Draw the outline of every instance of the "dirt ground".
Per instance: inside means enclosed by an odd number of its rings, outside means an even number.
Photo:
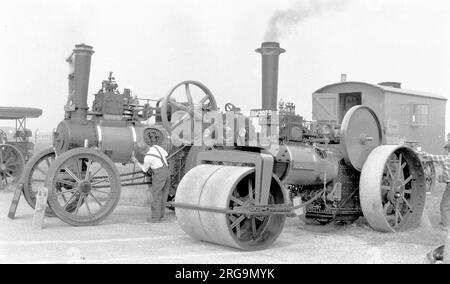
[[[33,212],[22,197],[19,204],[15,220],[10,220],[7,216],[13,194],[11,190],[0,190],[0,238],[0,263],[171,263],[184,264],[191,263],[198,264],[207,263],[222,264],[249,263],[253,264],[314,263],[387,263],[391,264],[408,263],[416,264],[427,263],[425,256],[427,252],[443,243],[445,236],[438,226],[439,218],[439,202],[445,185],[437,185],[431,194],[427,194],[426,207],[421,226],[411,231],[394,234],[374,232],[365,222],[364,217],[352,224],[330,224],[325,226],[307,225],[298,218],[288,218],[282,233],[271,247],[263,251],[247,252],[195,240],[184,233],[177,224],[175,213],[169,211],[166,220],[162,223],[146,223],[146,210],[143,206],[145,188],[125,189],[118,207],[102,224],[92,227],[72,227],[55,218],[46,218],[44,230],[31,227]]]

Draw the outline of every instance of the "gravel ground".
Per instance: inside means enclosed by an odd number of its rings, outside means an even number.
[[[245,252],[230,248],[198,241],[185,234],[177,224],[175,214],[169,210],[165,222],[154,224],[146,223],[146,210],[140,201],[144,194],[144,188],[125,191],[118,207],[102,224],[92,227],[72,227],[55,218],[46,218],[44,230],[31,227],[33,212],[22,198],[19,204],[15,220],[10,220],[7,215],[13,194],[10,190],[0,190],[0,208],[4,213],[0,215],[0,263],[176,263],[180,264],[191,263],[197,264],[204,263],[224,264],[247,263],[267,263],[271,264],[296,263],[426,263],[425,254],[442,243],[446,235],[438,228],[439,216],[439,202],[444,186],[439,184],[427,197],[426,210],[420,227],[407,232],[390,234],[376,232],[367,226],[363,217],[353,224],[342,225],[333,223],[325,226],[307,225],[298,218],[288,218],[285,227],[277,240],[269,249],[255,252]]]

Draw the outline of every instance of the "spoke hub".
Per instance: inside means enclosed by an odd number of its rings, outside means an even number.
[[[404,194],[404,190],[401,182],[397,183],[394,183],[393,187],[392,185],[392,190],[390,190],[387,194],[387,199],[392,202],[394,202],[398,200],[399,199],[401,199]]]
[[[81,193],[88,194],[90,193],[92,188],[91,183],[87,181],[84,181],[79,184],[79,190]]]
[[[393,186],[393,190],[394,190],[396,194],[402,194],[404,190],[403,184],[401,180],[397,179],[394,183]]]

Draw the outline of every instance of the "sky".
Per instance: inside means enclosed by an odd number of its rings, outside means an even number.
[[[311,120],[312,104],[311,94],[317,89],[340,80],[340,74],[347,74],[348,80],[375,83],[390,81],[402,82],[403,88],[429,92],[450,98],[450,0],[322,0],[306,1],[284,0],[120,0],[17,0],[0,2],[0,106],[24,106],[44,109],[42,117],[28,120],[28,129],[51,132],[64,117],[64,105],[67,100],[67,81],[68,67],[65,60],[70,54],[75,44],[82,43],[92,45],[95,51],[92,59],[88,106],[92,103],[93,97],[110,71],[114,71],[120,89],[129,86],[138,97],[158,99],[166,95],[173,86],[184,80],[197,80],[210,87],[221,109],[228,101],[238,105],[246,112],[261,105],[261,58],[254,50],[265,40],[277,40],[288,51],[280,56],[279,87],[279,98],[296,103],[296,112]],[[447,105],[446,132],[450,132],[450,106]],[[8,125],[1,120],[0,125]]]

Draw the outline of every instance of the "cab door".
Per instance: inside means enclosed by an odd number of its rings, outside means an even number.
[[[313,111],[312,115],[313,119],[319,122],[338,123],[339,116],[338,115],[339,106],[338,99],[338,94],[328,93],[314,93],[313,96]]]

